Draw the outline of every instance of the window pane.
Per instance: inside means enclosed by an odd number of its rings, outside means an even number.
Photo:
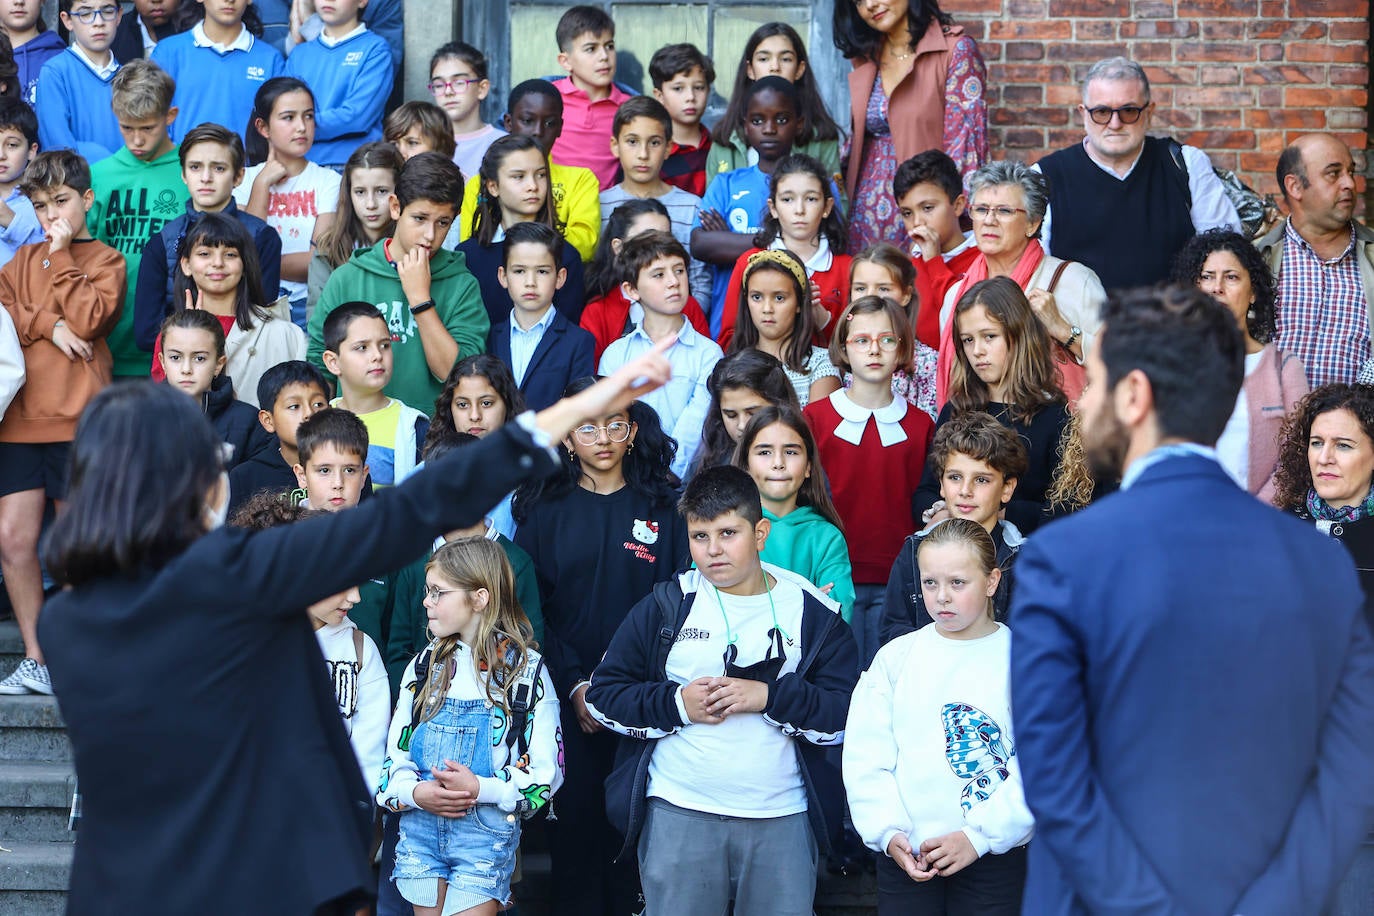
[[[512,3],[510,12],[511,46],[511,87],[529,79],[564,75],[557,61],[558,49],[555,34],[558,21],[566,10],[566,6],[555,6]]]
[[[707,53],[707,7],[706,3],[648,4],[634,4],[622,3],[613,5],[612,15],[616,23],[617,81],[643,93],[650,93],[653,87],[648,68],[654,52],[664,45],[690,41]]]
[[[718,5],[714,18],[714,47],[712,56],[717,72],[717,91],[723,96],[728,96],[731,91],[739,63],[750,35],[762,24],[781,20],[793,26],[805,43],[810,25],[811,9],[805,5],[783,5],[741,4],[723,8]]]

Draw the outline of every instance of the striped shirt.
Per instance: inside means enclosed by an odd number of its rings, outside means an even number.
[[[1359,255],[1353,225],[1349,245],[1338,257],[1324,261],[1297,232],[1290,221],[1286,227],[1279,278],[1275,343],[1280,350],[1300,358],[1306,368],[1308,381],[1313,388],[1330,383],[1353,383],[1363,363],[1370,355],[1371,332],[1368,310],[1358,259]]]

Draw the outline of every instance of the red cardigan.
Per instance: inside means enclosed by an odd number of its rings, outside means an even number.
[[[926,262],[922,257],[913,258],[917,275],[916,286],[918,305],[915,333],[920,342],[938,351],[940,343],[940,331],[939,316],[946,294],[950,288],[961,281],[981,251],[974,245],[970,245],[946,262],[942,256]]]
[[[579,321],[580,326],[592,334],[595,342],[594,365],[599,365],[603,352],[610,344],[624,335],[629,318],[631,304],[617,285],[605,295],[586,304]],[[710,337],[709,325],[700,305],[690,296],[682,313],[702,336]]]
[[[832,263],[829,270],[810,273],[810,278],[820,288],[821,302],[831,317],[825,328],[817,330],[812,343],[823,347],[828,346],[831,335],[839,317],[848,303],[851,255],[832,253]],[[743,287],[743,276],[748,257],[762,249],[752,248],[738,258],[731,275],[722,313],[721,329],[718,341],[722,349],[727,352],[733,336],[739,302],[739,294]]]

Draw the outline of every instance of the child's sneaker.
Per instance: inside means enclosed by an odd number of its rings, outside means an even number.
[[[26,668],[23,662],[18,670],[23,683],[30,691],[51,696],[53,692],[49,673],[46,665],[37,663],[30,659],[24,659],[30,666]]]
[[[52,693],[45,666],[41,666],[33,659],[25,658],[9,676],[0,681],[0,695],[20,695],[30,693],[30,688],[25,679],[25,675],[31,675],[38,669],[42,669],[42,678],[45,683],[49,683],[46,693]]]

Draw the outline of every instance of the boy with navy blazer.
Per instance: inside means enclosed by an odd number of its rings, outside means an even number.
[[[509,294],[513,307],[504,321],[494,321],[488,339],[488,351],[507,364],[530,408],[538,411],[560,399],[564,389],[572,380],[595,374],[594,338],[553,307],[554,294],[564,285],[568,271],[560,266],[564,247],[563,238],[549,226],[534,222],[515,223],[506,233],[502,266],[497,269],[497,280]]]

